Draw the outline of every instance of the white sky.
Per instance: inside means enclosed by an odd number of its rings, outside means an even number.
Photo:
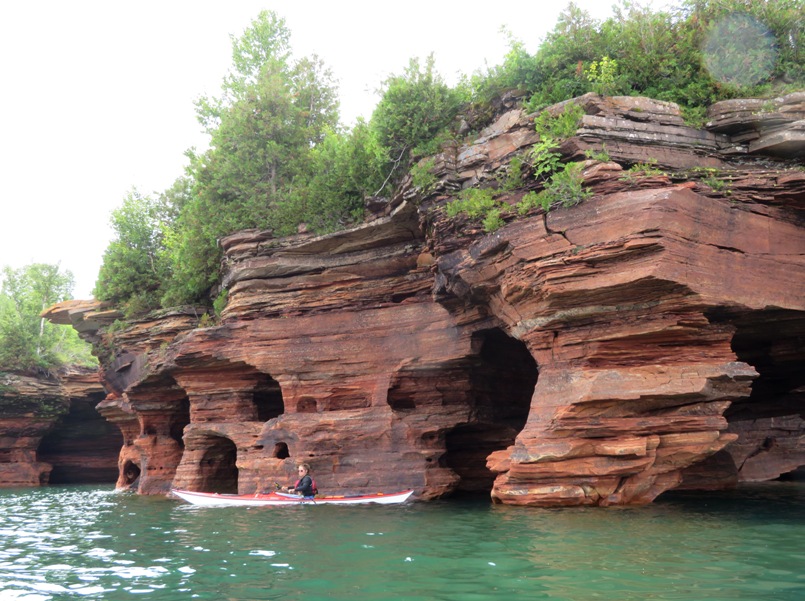
[[[133,186],[143,193],[162,192],[184,171],[186,148],[206,146],[206,138],[196,120],[193,102],[199,95],[217,95],[231,59],[230,33],[238,37],[262,9],[273,10],[285,18],[292,35],[291,43],[296,57],[318,53],[340,81],[341,120],[351,124],[358,115],[369,118],[378,98],[375,92],[387,75],[401,73],[410,58],[434,54],[438,71],[452,84],[459,75],[501,63],[508,44],[499,29],[504,25],[533,52],[553,26],[567,1],[513,0],[503,3],[433,0],[380,1],[164,0],[0,0],[0,132],[0,266],[20,267],[32,262],[58,263],[76,275],[75,298],[89,298],[110,236],[109,216]],[[599,0],[575,0],[595,18],[609,17],[611,3]]]

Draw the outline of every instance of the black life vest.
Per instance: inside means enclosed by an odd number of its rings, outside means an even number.
[[[319,491],[318,490],[315,480],[311,476],[311,484],[313,495],[317,495]],[[297,491],[302,479],[300,478],[295,484],[294,489]]]

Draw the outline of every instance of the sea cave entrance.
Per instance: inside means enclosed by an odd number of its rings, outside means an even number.
[[[123,470],[123,485],[130,488],[134,489],[141,473],[141,469],[139,465],[130,460],[127,460],[124,465]]]
[[[281,388],[279,383],[269,375],[264,373],[258,373],[253,391],[253,399],[258,421],[264,422],[277,417],[283,414],[285,410]]]
[[[118,478],[118,457],[124,441],[120,429],[102,417],[95,408],[103,396],[71,399],[69,411],[41,441],[37,450],[37,460],[53,465],[48,480],[42,484],[82,484],[115,483]]]
[[[453,492],[454,495],[489,495],[496,475],[486,467],[487,458],[492,452],[504,449],[513,444],[516,437],[525,425],[529,414],[531,402],[538,376],[538,367],[524,343],[509,336],[499,328],[474,333],[472,344],[476,354],[469,367],[469,384],[468,399],[471,409],[469,421],[456,426],[445,433],[445,452],[439,461],[441,466],[451,468],[460,478]]]
[[[804,477],[805,454],[799,441],[805,433],[805,421],[802,408],[805,404],[805,340],[805,313],[787,310],[770,309],[737,315],[724,312],[709,315],[711,322],[732,324],[735,328],[731,346],[738,359],[754,367],[759,376],[753,381],[750,397],[737,400],[723,413],[729,424],[727,432],[738,434],[739,438],[726,448],[686,471],[684,484],[686,488],[718,489],[731,487],[741,482],[753,482]]]
[[[805,313],[785,310],[765,310],[750,313],[733,320],[736,329],[732,342],[732,347],[739,360],[752,365],[759,374],[753,383],[750,397],[735,403],[724,413],[729,423],[729,431],[739,433],[739,438],[732,446],[731,451],[739,472],[739,481],[762,481],[801,472],[800,468],[805,464],[805,456],[800,441],[805,432],[803,409],[805,401]]]
[[[184,395],[173,403],[173,410],[170,414],[169,431],[170,437],[178,443],[180,449],[184,450],[184,444],[183,435],[184,429],[190,422],[190,402],[187,396]]]
[[[231,362],[211,359],[204,361],[198,358],[199,364],[190,369],[177,370],[173,375],[178,383],[187,390],[190,398],[189,405],[189,421],[194,424],[213,422],[232,422],[255,421],[265,422],[280,416],[286,411],[280,383],[270,375],[242,362]]]
[[[204,451],[198,464],[197,483],[195,490],[203,492],[238,493],[238,469],[236,464],[237,450],[235,443],[225,436],[207,435],[204,441]]]

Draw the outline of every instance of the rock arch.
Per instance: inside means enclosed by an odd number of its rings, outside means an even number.
[[[487,458],[494,452],[503,450],[512,445],[516,437],[526,424],[538,376],[538,366],[523,342],[509,336],[501,329],[496,328],[477,332],[472,336],[472,345],[477,354],[469,369],[469,397],[470,413],[466,422],[458,424],[444,433],[445,453],[440,459],[440,464],[453,470],[459,477],[453,492],[462,493],[490,493],[496,474],[487,468]]]
[[[206,439],[206,443],[198,467],[198,483],[195,489],[206,492],[231,493],[238,493],[237,447],[234,442],[227,437],[216,435],[209,435]]]
[[[163,494],[168,492],[184,450],[183,432],[190,421],[190,404],[188,392],[170,374],[162,373],[145,379],[133,387],[116,402],[119,411],[115,412],[108,405],[104,410],[109,419],[122,422],[121,428],[130,431],[120,455],[118,487],[129,486],[124,471],[127,459],[140,466],[141,472],[137,481],[137,492],[144,494]],[[133,413],[140,427],[130,442],[131,426],[114,413],[126,414]]]
[[[279,382],[269,375],[260,372],[256,379],[253,394],[253,401],[257,416],[257,420],[264,422],[282,415],[285,411],[285,407],[281,389]]]
[[[685,471],[681,488],[712,489],[730,487],[742,482],[752,482],[772,480],[797,470],[805,464],[805,450],[801,443],[805,430],[802,408],[805,401],[805,345],[805,312],[768,309],[735,316],[725,313],[711,315],[712,321],[730,323],[735,329],[731,346],[738,360],[751,365],[757,372],[748,397],[736,399],[724,413],[728,423],[727,431],[739,437],[725,449]]]
[[[272,453],[272,457],[278,459],[285,459],[290,457],[290,452],[287,443],[282,441],[275,443],[274,448]]]
[[[281,386],[271,375],[243,362],[234,362],[209,357],[206,361],[197,361],[192,368],[178,369],[172,374],[187,391],[190,402],[190,422],[194,424],[220,422],[268,421],[285,413],[285,406]]]
[[[137,463],[131,460],[126,460],[124,463],[121,475],[122,481],[121,485],[130,488],[135,488],[141,473],[141,468]]]
[[[238,493],[241,475],[238,465],[239,454],[242,450],[235,439],[224,431],[217,428],[196,428],[190,427],[185,437],[185,449],[172,484],[176,488],[203,492],[226,493]]]
[[[284,452],[266,446],[259,438],[259,434],[267,422],[280,418],[285,412],[285,404],[280,383],[270,375],[244,362],[209,357],[203,360],[195,358],[192,367],[180,365],[172,372],[177,381],[186,388],[189,401],[189,423],[184,429],[184,451],[172,482],[173,487],[199,491],[225,493],[238,492],[239,488],[251,490],[260,485],[260,471],[263,460],[276,461]],[[279,453],[270,459],[263,456],[272,451]]]
[[[393,375],[387,394],[387,402],[397,425],[392,430],[392,446],[399,449],[410,449],[412,445],[420,450],[416,457],[424,461],[425,484],[428,498],[467,493],[490,493],[496,476],[486,465],[489,456],[512,445],[527,421],[538,375],[538,366],[524,343],[509,336],[500,327],[476,331],[470,338],[467,357],[438,364],[410,364]]]

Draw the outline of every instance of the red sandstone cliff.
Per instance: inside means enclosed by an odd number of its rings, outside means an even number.
[[[94,408],[105,395],[97,371],[89,369],[71,369],[52,376],[9,373],[0,374],[0,486],[8,487],[73,482],[107,482],[114,478],[118,470],[117,459],[121,443],[119,431],[101,418]]]
[[[117,484],[153,494],[175,488],[248,493],[290,480],[294,461],[310,462],[320,489],[335,492],[361,492],[410,487],[424,500],[462,491],[483,491],[502,503],[547,506],[645,503],[673,487],[723,487],[738,481],[773,478],[804,464],[802,408],[805,322],[805,171],[779,159],[805,155],[805,94],[794,94],[771,103],[729,102],[714,106],[708,131],[685,126],[675,105],[643,99],[587,96],[574,100],[586,111],[577,134],[561,146],[568,160],[585,160],[585,150],[607,150],[610,162],[585,161],[584,178],[593,196],[578,206],[506,216],[507,223],[491,235],[467,220],[448,219],[440,208],[462,187],[492,185],[511,159],[537,141],[532,117],[513,106],[475,140],[436,157],[437,186],[427,194],[407,186],[363,226],[328,236],[275,239],[268,232],[245,231],[222,240],[228,304],[218,325],[199,328],[200,312],[189,307],[110,328],[117,315],[98,304],[55,306],[50,319],[72,324],[106,353],[102,374],[108,396],[97,409],[124,434]],[[624,166],[653,159],[663,174],[644,178],[625,173]],[[528,182],[500,198],[513,204],[537,182]]]

